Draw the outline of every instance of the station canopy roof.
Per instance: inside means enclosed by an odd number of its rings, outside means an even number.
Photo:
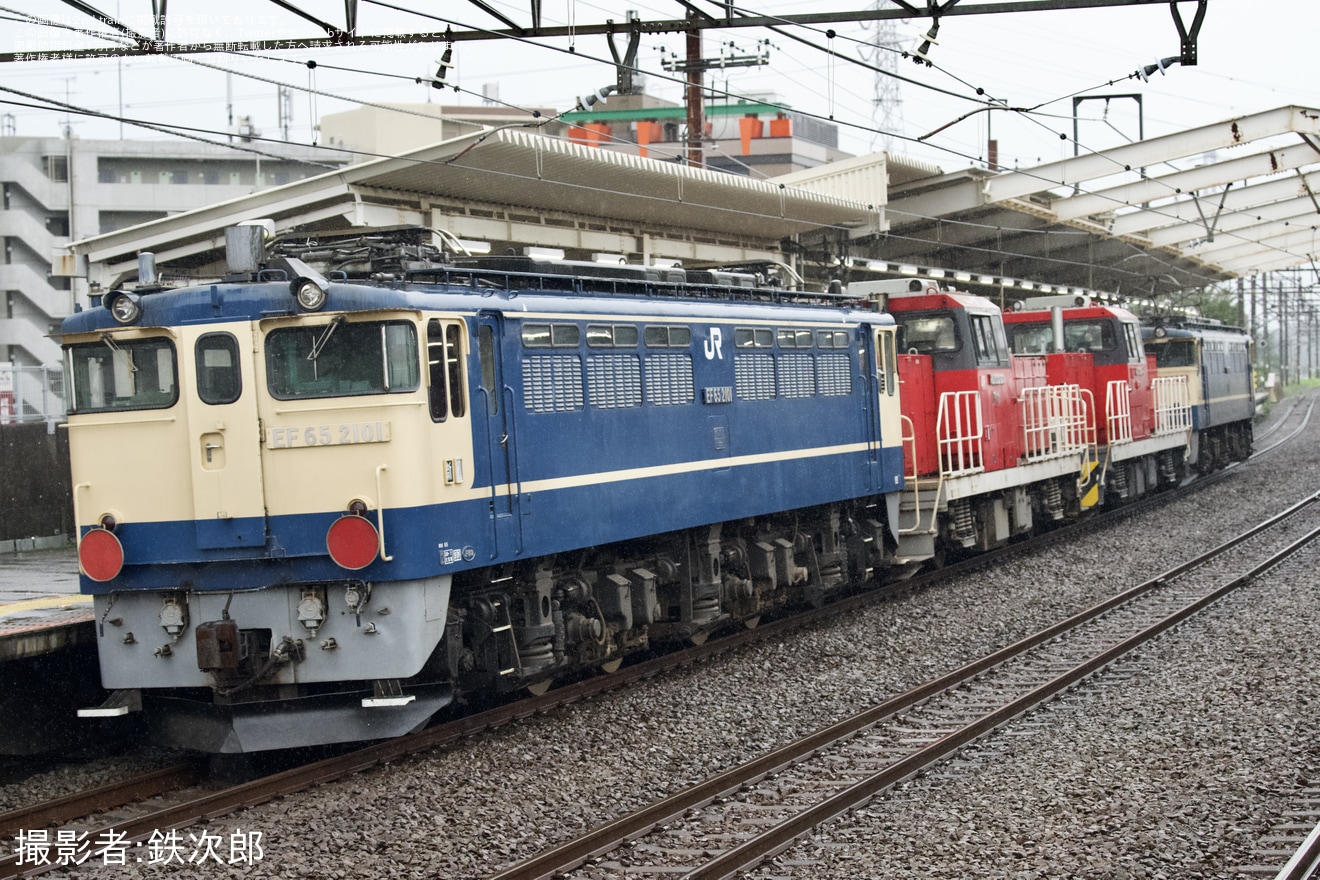
[[[1290,106],[1008,173],[971,169],[891,185],[886,213],[891,230],[876,242],[875,254],[892,263],[945,268],[1008,287],[1018,278],[1111,292],[1156,295],[1310,262],[1320,245],[1320,111]]]
[[[519,130],[495,128],[468,134],[395,157],[375,159],[221,203],[71,243],[70,250],[90,261],[93,281],[105,284],[135,270],[138,251],[153,251],[159,265],[194,268],[213,265],[224,242],[224,229],[245,220],[273,218],[278,233],[296,229],[310,232],[412,225],[442,229],[460,238],[604,252],[634,253],[708,263],[730,263],[778,257],[781,240],[822,227],[882,230],[884,205],[864,204],[836,195],[580,145]]]
[[[1320,243],[1320,110],[1286,107],[1035,167],[999,173],[976,168],[951,173],[883,153],[852,158],[765,182],[591,147],[508,128],[486,129],[391,158],[368,161],[222,203],[75,242],[69,248],[92,264],[90,279],[104,285],[135,273],[137,252],[153,251],[160,266],[210,271],[220,258],[226,227],[248,219],[272,218],[278,231],[333,231],[409,225],[439,228],[460,238],[678,259],[695,264],[734,263],[781,258],[780,242],[804,232],[848,237],[853,264],[888,273],[942,269],[975,286],[1078,289],[1152,297],[1311,261]]]

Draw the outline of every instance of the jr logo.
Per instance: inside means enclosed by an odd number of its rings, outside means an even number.
[[[722,359],[722,332],[719,327],[711,328],[709,337],[704,344],[704,352],[707,360]]]

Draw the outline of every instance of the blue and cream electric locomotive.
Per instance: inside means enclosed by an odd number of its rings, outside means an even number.
[[[864,579],[883,567],[921,561],[895,557],[903,459],[892,317],[872,310],[789,302],[792,293],[743,287],[746,277],[709,274],[683,285],[671,270],[634,267],[593,278],[519,260],[454,267],[421,246],[381,250],[372,281],[263,251],[259,225],[228,230],[229,274],[221,280],[180,289],[116,289],[62,327],[70,400],[69,430],[83,590],[93,594],[103,683],[115,693],[101,714],[144,706],[164,741],[217,753],[388,737],[417,728],[461,692],[539,690],[570,669],[615,666],[625,654],[659,640],[701,640],[713,629]]]
[[[1146,349],[1155,356],[1157,374],[1161,377],[1186,376],[1191,393],[1192,435],[1188,460],[1200,473],[1208,473],[1232,462],[1245,460],[1251,455],[1255,412],[1253,342],[1245,330],[1213,321],[1182,319],[1159,319],[1142,328]]]

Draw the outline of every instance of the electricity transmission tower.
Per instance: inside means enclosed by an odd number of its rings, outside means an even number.
[[[866,49],[866,60],[877,69],[874,82],[872,120],[879,133],[873,136],[871,144],[873,149],[891,150],[893,145],[893,134],[903,128],[902,99],[899,80],[891,74],[897,74],[902,50],[899,44],[897,22],[894,18],[873,21],[869,29],[875,36]],[[875,0],[873,8],[878,10],[890,5],[890,0]]]

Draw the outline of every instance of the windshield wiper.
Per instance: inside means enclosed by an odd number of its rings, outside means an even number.
[[[345,319],[345,315],[339,315],[334,318],[326,327],[324,331],[314,342],[307,359],[315,362],[327,343],[334,331]]]

